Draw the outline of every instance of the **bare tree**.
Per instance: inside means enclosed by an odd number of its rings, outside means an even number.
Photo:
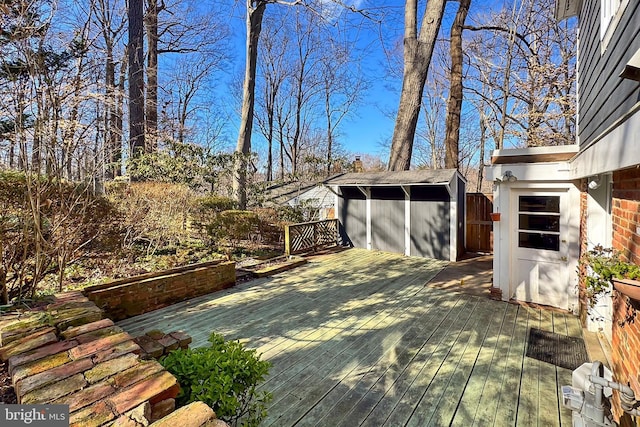
[[[348,114],[352,112],[352,108],[362,97],[367,82],[359,71],[351,51],[353,44],[348,42],[342,43],[336,40],[330,40],[330,48],[325,48],[321,61],[321,70],[320,75],[321,91],[324,102],[324,114],[326,121],[326,160],[325,167],[327,176],[331,175],[336,151],[336,135],[339,127]]]
[[[567,21],[559,25],[554,19],[551,12],[553,4],[551,0],[536,2],[524,0],[514,3],[512,10],[503,10],[496,14],[475,18],[480,24],[464,27],[479,33],[470,43],[468,51],[474,73],[465,86],[468,91],[484,98],[489,118],[487,129],[494,139],[496,148],[501,148],[508,142],[513,145],[527,146],[568,144],[574,142],[575,123],[573,106],[575,97],[575,26]],[[497,131],[491,123],[499,123]],[[494,74],[497,69],[501,74]]]
[[[269,1],[261,0],[246,0],[246,34],[245,68],[240,126],[236,149],[238,155],[234,166],[233,187],[234,198],[241,209],[245,208],[247,203],[246,186],[246,175],[247,163],[246,159],[250,152],[255,100],[255,82],[259,39],[262,28],[262,21],[266,7]]]
[[[240,128],[236,146],[236,161],[234,165],[233,184],[233,191],[234,197],[240,208],[246,207],[246,173],[247,163],[246,159],[251,150],[251,141],[255,101],[256,65],[257,65],[258,45],[262,28],[262,22],[267,4],[276,4],[292,6],[302,6],[320,16],[330,15],[334,18],[336,7],[359,13],[364,16],[368,16],[367,12],[346,4],[339,0],[332,0],[328,2],[318,2],[299,0],[246,0],[246,44],[245,71],[243,83]]]
[[[118,48],[121,43],[126,22],[126,17],[124,13],[124,4],[116,1],[106,0],[95,0],[95,19],[97,28],[102,40],[104,52],[104,70],[105,92],[103,112],[104,134],[104,153],[106,178],[112,178],[121,175],[122,161],[122,125],[123,121],[122,114],[122,95],[118,79],[117,67],[119,62],[126,67],[126,55],[123,48],[119,53]],[[120,72],[120,79],[124,84],[124,75]],[[117,59],[120,54],[120,61]]]
[[[193,140],[192,129],[195,120],[198,116],[199,111],[206,109],[204,100],[198,103],[199,99],[207,89],[207,80],[214,70],[222,66],[221,62],[207,55],[197,54],[188,54],[178,59],[172,71],[172,78],[166,82],[167,93],[164,97],[165,101],[162,110],[163,128],[162,133],[163,137],[175,140],[180,143],[186,143],[188,139]]]
[[[446,0],[429,0],[426,4],[420,27],[418,31],[418,0],[405,0],[404,46],[404,64],[403,81],[400,101],[393,134],[389,165],[389,170],[407,170],[410,166],[416,127],[420,110],[422,97],[431,59],[444,12]]]
[[[155,151],[158,146],[158,136],[159,62],[159,58],[164,55],[173,55],[188,56],[196,70],[188,74],[192,77],[199,74],[203,64],[201,57],[206,56],[211,64],[207,68],[207,76],[211,70],[219,69],[221,65],[228,57],[225,40],[229,33],[227,25],[216,14],[215,9],[205,13],[198,7],[197,2],[180,0],[169,3],[162,0],[147,0],[147,7],[145,17],[145,25],[147,40],[147,49],[145,117],[148,151]],[[181,61],[179,66],[184,70],[187,62]],[[201,75],[199,79],[203,79],[206,75]],[[165,63],[165,67],[170,66]]]
[[[128,17],[128,31],[129,35],[128,48],[129,112],[129,131],[130,151],[132,156],[137,156],[141,154],[145,151],[145,129],[144,108],[145,104],[144,81],[144,25],[143,0],[129,0]]]
[[[459,163],[459,146],[460,116],[462,108],[463,98],[463,56],[462,37],[463,27],[471,4],[471,0],[460,0],[458,10],[451,28],[450,52],[451,64],[449,97],[447,103],[447,109],[445,139],[446,154],[445,159],[445,168],[458,169]]]
[[[432,95],[423,97],[423,104],[421,110],[423,118],[421,125],[417,126],[415,148],[415,164],[419,167],[426,167],[432,169],[438,169],[444,167],[445,147],[443,144],[445,131],[444,126],[446,114],[446,101],[441,94],[446,93],[446,84],[443,78],[435,74],[426,82],[426,89]]]
[[[152,152],[157,150],[158,124],[158,43],[159,39],[158,28],[158,18],[159,14],[164,8],[164,1],[159,4],[157,0],[147,0],[147,7],[145,15],[145,23],[147,43],[147,58],[146,77],[147,75],[146,90],[145,109],[146,143],[148,146],[146,151]]]
[[[267,26],[268,35],[266,33],[260,48],[262,60],[259,65],[260,74],[262,78],[262,95],[258,100],[258,110],[255,115],[259,129],[267,142],[267,160],[266,181],[272,181],[274,177],[273,149],[276,136],[276,110],[281,90],[290,73],[286,58],[286,54],[288,43],[288,37],[280,33],[286,28],[283,22],[278,22]]]

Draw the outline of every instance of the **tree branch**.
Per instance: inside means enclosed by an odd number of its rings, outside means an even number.
[[[492,31],[501,32],[509,34],[512,33],[510,29],[498,26],[478,26],[480,27],[464,25],[463,29],[471,31]],[[533,50],[525,35],[523,35],[517,32],[513,32],[514,36],[524,43],[528,50],[535,55],[537,55]]]

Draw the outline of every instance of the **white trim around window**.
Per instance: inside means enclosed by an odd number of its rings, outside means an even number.
[[[601,0],[600,19],[600,28],[601,50],[603,52],[605,51],[608,45],[625,9],[629,2],[629,0]]]

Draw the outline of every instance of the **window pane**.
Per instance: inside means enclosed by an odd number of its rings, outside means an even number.
[[[519,196],[519,211],[523,212],[545,212],[560,213],[560,196]]]
[[[546,231],[552,231],[559,232],[560,230],[559,222],[560,218],[559,215],[541,215],[519,214],[519,229],[533,230]]]
[[[555,251],[559,251],[559,235],[551,234],[539,233],[519,232],[519,247],[526,248],[549,250]]]

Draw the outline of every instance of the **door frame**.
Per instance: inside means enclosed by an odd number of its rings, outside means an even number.
[[[555,261],[560,264],[562,271],[558,284],[566,287],[569,280],[568,268],[569,264],[569,225],[570,202],[569,189],[565,187],[548,189],[542,188],[513,188],[510,194],[512,208],[510,212],[510,231],[511,253],[510,266],[509,295],[516,297],[520,279],[518,268],[521,251],[528,251],[532,254],[531,258],[549,258],[548,262]],[[524,196],[559,196],[559,247],[558,251],[547,251],[540,249],[533,249],[521,248],[519,244],[519,232],[520,228],[519,217],[520,212],[519,205],[519,197]],[[568,309],[569,293],[562,299],[567,302],[559,304],[560,308]],[[537,301],[527,301],[545,305],[555,305],[536,297]],[[538,259],[530,261],[535,261],[537,265],[541,265],[546,260]],[[540,287],[535,292],[540,294]]]
[[[581,198],[579,189],[570,181],[534,181],[524,179],[513,182],[501,182],[494,185],[494,212],[502,213],[501,220],[493,223],[494,231],[494,270],[493,287],[501,290],[503,301],[515,299],[515,286],[512,285],[513,271],[516,267],[515,257],[513,249],[514,245],[513,241],[517,236],[512,229],[517,228],[517,218],[518,206],[512,193],[522,191],[559,192],[566,192],[568,196],[568,205],[567,218],[568,224],[567,239],[568,243],[566,268],[568,273],[566,286],[568,297],[566,306],[557,308],[565,309],[575,313],[579,313],[578,288],[578,275],[577,270],[580,246],[579,242],[580,230],[580,212]],[[523,170],[533,165],[527,165],[519,169],[513,167],[514,172],[526,176]]]

